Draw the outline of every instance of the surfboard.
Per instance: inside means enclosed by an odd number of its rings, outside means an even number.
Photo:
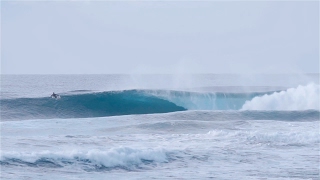
[[[60,95],[58,95],[55,97],[51,95],[51,98],[56,99],[60,99],[61,98]]]

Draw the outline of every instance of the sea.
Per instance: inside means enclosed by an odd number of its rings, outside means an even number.
[[[306,179],[319,180],[320,176],[319,89],[319,74],[137,74],[133,75],[119,74],[98,74],[94,75],[1,75],[1,128],[0,179],[46,180],[121,179],[217,179],[227,180],[242,179],[295,180]],[[56,99],[50,97],[53,92],[61,96]]]

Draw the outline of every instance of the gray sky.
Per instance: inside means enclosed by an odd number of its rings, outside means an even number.
[[[1,2],[1,73],[6,74],[81,74],[140,73],[319,73],[319,2],[256,2],[252,1],[236,2],[224,2],[220,1],[204,2],[83,2],[76,1],[48,2],[19,2]]]

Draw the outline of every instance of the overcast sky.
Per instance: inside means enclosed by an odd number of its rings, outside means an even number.
[[[140,73],[319,73],[319,2],[315,1],[311,2],[258,2],[254,1],[238,2],[224,2],[220,1],[206,2],[83,2],[76,1],[47,2],[1,2],[1,73],[6,74],[83,74]]]

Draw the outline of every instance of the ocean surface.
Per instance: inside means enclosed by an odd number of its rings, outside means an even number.
[[[1,75],[1,153],[0,162],[1,172],[0,179],[65,179],[202,179],[319,179],[320,164],[319,101],[319,74],[236,75],[232,74],[219,75],[215,74],[203,74],[199,75]],[[60,100],[49,97],[54,92],[60,95]]]

